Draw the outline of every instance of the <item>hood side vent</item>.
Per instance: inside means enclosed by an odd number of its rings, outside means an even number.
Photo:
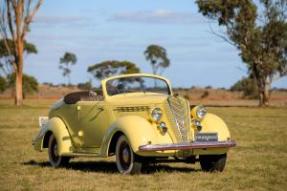
[[[120,112],[141,112],[148,111],[150,108],[147,106],[136,106],[134,107],[117,107],[113,110],[115,111]]]

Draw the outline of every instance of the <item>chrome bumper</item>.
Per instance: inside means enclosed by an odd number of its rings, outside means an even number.
[[[169,144],[153,144],[155,145],[150,144],[139,146],[139,151],[155,151],[174,150],[186,150],[199,149],[218,148],[227,148],[234,147],[236,146],[236,142],[231,140],[232,141],[228,141],[210,142],[197,142],[187,143]]]

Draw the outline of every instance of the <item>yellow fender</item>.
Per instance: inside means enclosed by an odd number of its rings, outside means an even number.
[[[52,132],[56,139],[58,144],[58,149],[59,155],[68,155],[72,153],[72,144],[70,136],[65,124],[64,123],[61,119],[57,117],[52,117],[54,118],[49,119],[47,131],[47,134],[49,131]]]
[[[108,151],[113,137],[116,133],[120,132],[126,136],[132,148],[132,149],[135,153],[139,153],[139,146],[149,144],[151,144],[172,143],[172,141],[168,134],[162,135],[158,129],[157,128],[156,124],[154,124],[143,118],[139,116],[126,116],[119,118],[108,130],[103,140],[101,149],[100,154],[102,156],[106,156],[108,155]]]
[[[216,115],[211,113],[207,113],[206,115],[201,122],[202,128],[201,132],[217,132],[218,134],[218,140],[220,141],[224,141],[232,139],[230,133],[226,124],[221,118]]]

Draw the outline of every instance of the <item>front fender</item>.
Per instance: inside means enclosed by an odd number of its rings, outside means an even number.
[[[172,143],[172,141],[168,134],[162,135],[157,128],[156,124],[151,123],[147,120],[146,119],[139,116],[126,116],[119,118],[108,130],[103,140],[101,151],[101,155],[107,156],[109,146],[114,135],[118,132],[120,132],[124,134],[127,138],[128,139],[133,151],[136,153],[140,152],[139,151],[139,146],[149,144]]]
[[[58,149],[59,155],[68,155],[72,153],[72,145],[70,136],[65,124],[64,123],[61,119],[57,117],[54,117],[50,119],[49,120],[46,127],[40,130],[40,132],[36,138],[35,137],[34,144],[37,148],[36,150],[40,150],[41,151],[44,147],[44,140],[48,141],[49,137],[46,136],[48,136],[52,133],[55,137],[57,141],[58,145]]]
[[[207,113],[203,120],[201,122],[202,128],[201,132],[217,132],[218,134],[218,141],[224,141],[232,139],[228,128],[226,124],[221,118],[216,115],[211,113]]]

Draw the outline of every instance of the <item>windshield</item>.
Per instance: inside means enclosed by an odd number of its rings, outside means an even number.
[[[141,92],[145,93],[147,92],[165,94],[169,95],[170,93],[169,87],[165,80],[160,79],[158,78],[142,76],[135,76],[131,77],[128,77],[118,78],[107,81],[106,86],[107,92],[110,96],[119,94],[128,93]]]

